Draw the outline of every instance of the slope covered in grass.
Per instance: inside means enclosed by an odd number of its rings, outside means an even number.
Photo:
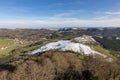
[[[0,55],[8,55],[8,54],[11,50],[16,49],[14,48],[18,45],[17,44],[16,45],[12,39],[0,39]]]
[[[26,44],[26,42],[21,44],[20,41],[16,41],[13,39],[3,38],[5,39],[0,39],[0,56],[8,56],[10,52],[18,47],[22,46],[22,45]]]
[[[106,55],[111,58],[113,59],[117,59],[111,54],[110,55],[110,51],[101,47],[102,46],[96,45],[98,46],[92,46],[94,50]]]

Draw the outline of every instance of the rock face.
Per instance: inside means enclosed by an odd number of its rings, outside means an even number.
[[[68,40],[61,40],[61,41],[49,43],[44,46],[43,46],[39,49],[33,51],[32,54],[34,54],[43,53],[43,52],[55,49],[57,49],[61,51],[71,51],[86,55],[99,55],[105,57],[106,57],[106,56],[100,53],[95,51],[88,46],[84,45],[85,44],[75,43]]]
[[[73,38],[73,41],[85,44],[91,44],[92,43],[93,44],[97,42],[91,37],[93,36],[84,35],[83,36],[75,38],[74,40]]]

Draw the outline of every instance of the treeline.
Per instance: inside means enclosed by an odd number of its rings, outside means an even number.
[[[120,51],[120,40],[115,39],[117,38],[113,38],[109,39],[108,37],[98,38],[100,37],[94,37],[95,40],[101,44],[104,48],[116,51]]]
[[[0,29],[0,38],[8,38],[15,39],[15,38],[19,39],[32,41],[35,40],[39,40],[41,38],[45,38],[49,36],[50,34],[54,32],[53,30],[43,29]]]
[[[93,36],[98,35],[108,37],[120,37],[120,28],[105,28],[101,29],[97,28],[90,28],[86,29],[78,28],[74,29],[70,28],[65,28],[57,30],[39,29],[0,29],[0,38],[10,38],[14,39],[16,38],[26,40],[37,40],[41,38],[52,38],[50,39],[56,38],[61,39],[59,38],[70,39],[76,37],[78,37],[82,35],[91,35]]]

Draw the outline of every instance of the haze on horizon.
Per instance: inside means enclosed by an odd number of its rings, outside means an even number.
[[[0,0],[0,28],[44,28],[68,27],[120,27],[120,0]]]

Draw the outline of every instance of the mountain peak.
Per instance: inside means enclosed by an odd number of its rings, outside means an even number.
[[[97,43],[94,38],[91,38],[93,37],[88,35],[84,35],[73,39],[73,41],[85,44],[92,44]]]

